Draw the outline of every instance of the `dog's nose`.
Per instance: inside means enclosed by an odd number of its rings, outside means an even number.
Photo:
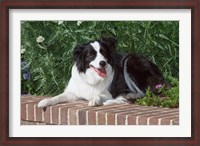
[[[100,61],[99,65],[102,67],[105,67],[106,66],[106,62],[104,61]]]

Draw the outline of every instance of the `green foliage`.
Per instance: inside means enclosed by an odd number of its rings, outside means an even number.
[[[179,83],[177,79],[172,77],[169,77],[169,80],[172,86],[171,88],[166,90],[166,89],[162,87],[159,89],[158,90],[159,94],[157,95],[151,92],[149,88],[146,91],[146,96],[143,98],[137,100],[136,102],[141,105],[150,106],[155,106],[164,107],[175,108],[179,106]]]
[[[92,40],[107,36],[114,36],[117,38],[118,42],[117,50],[123,52],[133,52],[141,54],[145,56],[159,66],[161,70],[166,78],[173,77],[178,78],[179,70],[179,21],[26,21],[21,23],[21,46],[22,50],[21,59],[24,63],[26,67],[21,69],[22,93],[27,93],[39,95],[54,95],[62,93],[70,77],[72,64],[72,52],[74,47],[79,43],[85,43]],[[174,94],[172,92],[167,94]]]

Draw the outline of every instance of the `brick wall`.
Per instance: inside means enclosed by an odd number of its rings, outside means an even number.
[[[36,97],[28,95],[22,95],[21,98],[21,125],[45,125],[43,124],[52,125],[50,124],[57,125],[179,125],[179,109],[160,108],[156,107],[148,106],[142,106],[135,104],[124,104],[104,106],[93,107],[89,107],[86,101],[78,101],[71,103],[64,103],[53,106],[47,107],[44,111],[44,109],[37,108],[37,103],[41,100],[48,97]]]

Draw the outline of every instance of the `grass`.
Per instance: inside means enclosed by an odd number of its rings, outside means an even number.
[[[27,21],[25,22],[21,22],[21,77],[21,94],[28,93],[34,95],[49,95],[53,96],[63,92],[71,73],[72,59],[72,52],[74,47],[79,43],[83,43],[106,36],[115,36],[118,41],[117,51],[126,52],[128,53],[133,52],[141,54],[145,56],[153,62],[158,65],[167,80],[171,83],[175,80],[177,82],[172,89],[165,92],[165,96],[169,98],[161,98],[151,94],[142,99],[138,100],[137,103],[145,105],[151,105],[169,107],[178,107],[178,89],[179,67],[179,21]]]
[[[162,87],[159,89],[159,95],[156,95],[153,93],[148,89],[146,91],[146,96],[144,98],[140,99],[139,99],[135,102],[141,105],[150,106],[157,106],[162,107],[175,108],[179,107],[179,83],[177,79],[171,77],[169,80],[171,81],[172,87],[173,88],[167,89],[167,90]]]

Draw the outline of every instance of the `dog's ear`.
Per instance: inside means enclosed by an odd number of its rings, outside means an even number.
[[[108,47],[112,47],[114,50],[116,48],[117,42],[116,38],[112,37],[105,37],[101,39],[101,43],[107,46]]]
[[[83,45],[80,45],[80,44],[76,46],[73,51],[73,60],[75,61],[79,61],[77,60],[81,59],[83,49],[84,49]]]
[[[74,63],[76,63],[77,68],[79,71],[80,72],[84,71],[84,66],[83,55],[82,54],[84,49],[84,45],[78,45],[74,48],[73,53],[73,59]]]

